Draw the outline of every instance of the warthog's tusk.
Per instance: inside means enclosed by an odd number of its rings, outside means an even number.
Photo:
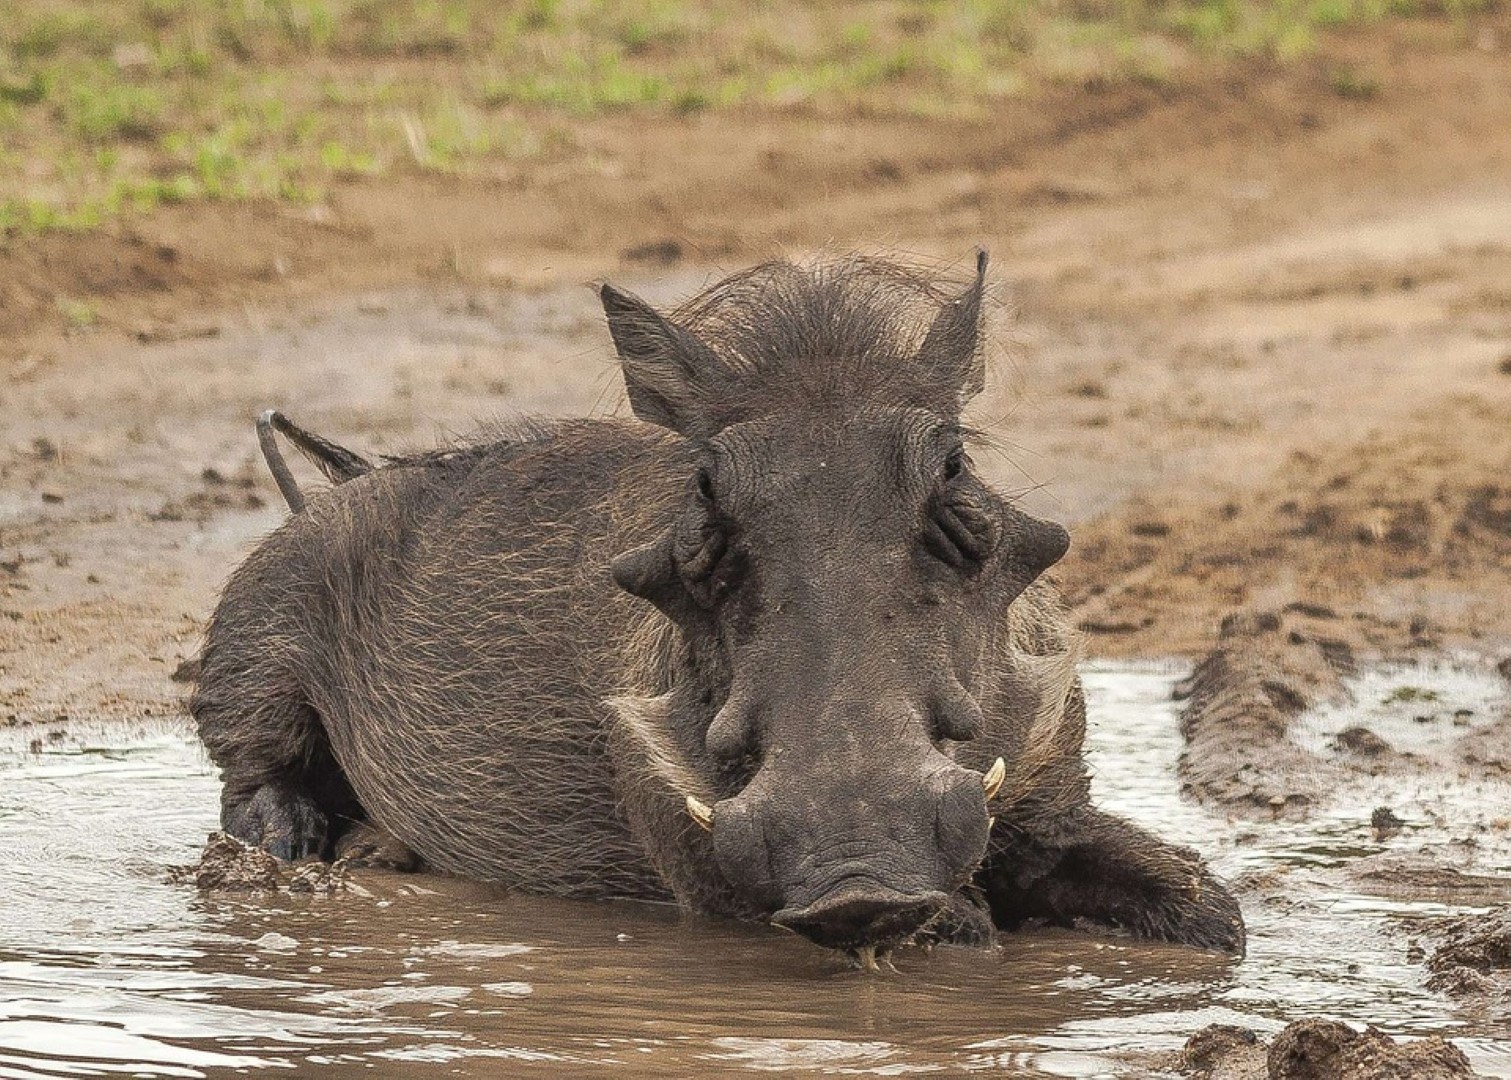
[[[996,797],[1002,786],[1006,773],[1006,766],[1003,758],[998,757],[990,768],[984,775],[983,780],[986,800],[989,801]]]
[[[686,799],[686,809],[695,822],[703,829],[711,832],[713,827],[713,812],[711,808],[690,794]]]

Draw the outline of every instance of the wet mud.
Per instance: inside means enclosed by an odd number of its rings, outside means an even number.
[[[1320,619],[1297,612],[1234,614],[1223,621],[1217,647],[1198,662],[1191,676],[1180,684],[1175,694],[1187,700],[1179,722],[1187,745],[1180,761],[1183,790],[1192,797],[1267,816],[1301,813],[1336,782],[1341,766],[1306,749],[1290,736],[1293,722],[1310,708],[1349,699],[1343,680],[1354,668],[1354,650],[1342,640],[1309,632]],[[1337,745],[1347,753],[1374,759],[1390,753],[1388,745],[1365,729],[1351,727],[1338,735]]]
[[[1511,710],[1496,660],[1482,656],[1460,658],[1457,673],[1444,680],[1441,661],[1400,662],[1361,671],[1356,645],[1343,639],[1330,612],[1295,610],[1236,614],[1224,622],[1219,643],[1177,687],[1184,744],[1178,764],[1183,793],[1251,821],[1254,839],[1289,822],[1347,817],[1368,825],[1373,850],[1358,852],[1338,869],[1353,888],[1385,898],[1437,897],[1449,905],[1479,905],[1458,918],[1426,920],[1407,928],[1406,958],[1426,964],[1429,986],[1454,996],[1475,1012],[1502,1012],[1511,997],[1511,749]],[[1259,903],[1285,906],[1278,877],[1251,874],[1240,882]],[[1426,837],[1429,820],[1440,835]]]
[[[1231,1025],[1213,1025],[1193,1035],[1173,1064],[1179,1074],[1207,1080],[1444,1080],[1477,1076],[1464,1053],[1436,1034],[1414,1042],[1402,1043],[1371,1027],[1360,1031],[1334,1020],[1309,1019],[1294,1022],[1279,1032],[1267,1046],[1254,1031]]]
[[[1276,1040],[1289,1023],[1321,1017],[1377,1026],[1396,1047],[1446,1036],[1483,1076],[1511,1076],[1503,955],[1511,881],[1511,388],[1511,204],[1503,122],[1511,78],[1502,52],[1430,47],[1361,30],[1347,55],[1392,73],[1378,100],[1340,101],[1318,74],[1270,75],[1246,88],[1107,91],[1020,128],[853,118],[617,119],[600,133],[604,167],[569,177],[521,177],[503,213],[496,184],[362,182],[320,213],[224,204],[176,207],[115,235],[70,236],[1,253],[19,286],[0,366],[0,1073],[174,1076],[314,1068],[333,1076],[975,1073],[1067,1077],[1168,1075],[1187,1037],[1216,1023],[1253,1033],[1211,1038],[1210,1069],[1269,1068],[1276,1045],[1363,1063],[1384,1044],[1313,1026],[1307,1039]],[[389,873],[405,856],[371,837],[338,868],[281,866],[215,839],[217,783],[182,722],[204,620],[229,569],[282,518],[282,502],[258,459],[251,421],[268,406],[369,453],[425,448],[492,415],[613,413],[623,397],[588,283],[609,276],[661,303],[772,253],[880,245],[953,261],[984,242],[998,270],[996,370],[970,421],[990,434],[980,467],[1031,512],[1070,524],[1075,546],[1057,573],[1089,642],[1093,781],[1098,801],[1200,851],[1238,887],[1252,939],[1245,961],[1046,929],[1005,937],[999,952],[904,951],[900,977],[860,978],[784,934],[685,920],[669,909],[549,902],[429,875]],[[109,273],[95,328],[61,327],[56,297]],[[160,285],[133,290],[140,266]]]
[[[1427,985],[1461,998],[1477,1002],[1484,1007],[1499,1010],[1504,1016],[1511,1005],[1511,906],[1502,906],[1489,911],[1441,921],[1428,927],[1425,936],[1430,944],[1430,952],[1426,956],[1426,966],[1432,973]],[[1414,949],[1420,953],[1422,947],[1415,944]]]
[[[1463,781],[1498,787],[1511,780],[1511,707],[1490,697],[1473,707],[1446,699],[1438,690],[1406,684],[1394,688],[1380,704],[1408,714],[1418,730],[1405,729],[1405,739],[1388,737],[1366,723],[1353,723],[1335,731],[1319,744],[1299,721],[1325,707],[1338,711],[1360,703],[1349,677],[1359,674],[1359,633],[1327,608],[1295,603],[1280,611],[1236,612],[1223,621],[1216,647],[1197,662],[1191,675],[1177,686],[1175,696],[1184,701],[1179,724],[1186,744],[1179,763],[1183,793],[1258,819],[1305,816],[1311,807],[1338,796],[1352,782],[1368,777],[1450,774]],[[1405,825],[1390,806],[1375,806],[1370,823],[1381,838],[1399,834]],[[1480,682],[1491,684],[1496,668],[1481,656],[1462,663],[1481,669]],[[1412,648],[1408,641],[1396,652],[1430,664],[1438,652]]]

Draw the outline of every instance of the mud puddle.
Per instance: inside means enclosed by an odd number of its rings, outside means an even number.
[[[952,949],[898,955],[902,976],[858,976],[799,940],[763,929],[685,919],[670,909],[515,898],[468,882],[363,872],[345,895],[207,896],[165,881],[169,866],[192,862],[215,821],[217,782],[185,727],[71,729],[65,738],[0,744],[0,1078],[114,1074],[177,1078],[317,1065],[331,1075],[651,1075],[996,1073],[1066,1077],[1142,1075],[1197,1028],[1225,1021],[1272,1033],[1289,1020],[1313,1014],[1374,1023],[1399,1037],[1438,1032],[1454,1039],[1483,1074],[1511,1078],[1511,1038],[1493,1021],[1425,988],[1426,971],[1405,958],[1413,922],[1480,909],[1457,894],[1369,890],[1346,872],[1363,859],[1453,843],[1468,823],[1493,812],[1484,792],[1441,777],[1398,790],[1346,793],[1307,822],[1232,822],[1177,798],[1174,668],[1103,666],[1088,671],[1095,784],[1101,803],[1203,849],[1225,875],[1242,877],[1251,951],[1241,964],[1183,950],[1046,930],[1011,936],[992,954]],[[1401,744],[1434,725],[1415,721],[1425,701],[1447,710],[1486,708],[1504,688],[1451,670],[1368,673],[1357,707]],[[1480,840],[1475,867],[1481,875],[1511,874],[1507,835]],[[1409,827],[1377,840],[1369,815],[1384,797]],[[1319,739],[1357,718],[1320,713],[1309,719]]]

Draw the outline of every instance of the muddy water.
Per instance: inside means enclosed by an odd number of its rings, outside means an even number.
[[[1511,1077],[1511,1035],[1424,988],[1422,968],[1404,961],[1408,920],[1457,910],[1441,896],[1373,896],[1349,886],[1346,866],[1390,847],[1371,838],[1368,811],[1385,797],[1409,823],[1409,845],[1448,841],[1448,828],[1493,812],[1482,792],[1445,781],[1354,793],[1306,824],[1236,824],[1178,800],[1173,766],[1179,749],[1167,668],[1091,669],[1092,758],[1100,801],[1202,848],[1225,874],[1273,871],[1273,888],[1244,893],[1252,948],[1241,964],[1177,949],[1048,930],[1008,937],[994,954],[951,949],[898,955],[899,976],[860,976],[786,934],[683,917],[668,908],[547,902],[437,878],[363,874],[345,896],[208,897],[165,881],[168,866],[191,862],[215,818],[216,779],[183,728],[84,731],[0,749],[0,1078],[114,1074],[184,1077],[313,1065],[330,1075],[658,1075],[987,1073],[1068,1077],[1147,1075],[1152,1060],[1201,1025],[1222,1020],[1271,1031],[1292,1017],[1321,1014],[1374,1023],[1400,1036],[1437,1031],[1454,1037],[1485,1074]],[[1500,688],[1450,671],[1369,675],[1358,707],[1392,739],[1426,738],[1410,704],[1385,704],[1395,686],[1430,687],[1444,704],[1482,710]],[[1356,718],[1322,713],[1310,720],[1317,739]],[[1488,852],[1478,869],[1511,873],[1507,852]]]

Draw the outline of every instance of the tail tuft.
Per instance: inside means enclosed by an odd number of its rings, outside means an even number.
[[[334,484],[340,484],[372,471],[374,467],[370,461],[355,453],[298,426],[277,410],[269,409],[260,414],[256,424],[259,444],[272,476],[291,511],[297,513],[303,510],[306,501],[284,459],[274,435],[281,434],[291,442]]]

